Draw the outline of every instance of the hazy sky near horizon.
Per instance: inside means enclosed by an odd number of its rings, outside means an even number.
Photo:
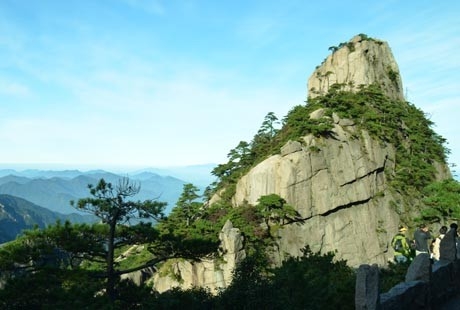
[[[347,41],[357,34],[362,33],[388,42],[399,65],[407,99],[428,114],[436,124],[435,131],[447,139],[451,150],[450,163],[460,164],[460,140],[456,136],[460,130],[460,60],[460,1],[299,1],[125,0],[91,0],[59,1],[1,0],[0,8],[0,164],[57,163],[72,166],[115,166],[164,167],[226,162],[228,152],[242,140],[250,142],[268,112],[274,112],[280,120],[296,105],[303,104],[306,98],[306,82],[316,66],[329,54],[328,47]]]

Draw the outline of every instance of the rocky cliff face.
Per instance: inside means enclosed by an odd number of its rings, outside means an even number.
[[[286,255],[299,256],[307,245],[315,252],[336,252],[336,258],[345,260],[353,267],[364,263],[384,265],[394,257],[389,244],[401,220],[400,216],[408,200],[391,186],[387,176],[395,175],[396,159],[396,147],[370,134],[351,119],[341,118],[337,113],[329,113],[321,108],[309,114],[309,119],[332,121],[333,127],[329,136],[306,135],[294,141],[289,141],[281,148],[280,153],[269,157],[255,166],[238,180],[232,201],[233,207],[241,207],[246,204],[257,205],[259,197],[266,195],[276,194],[285,199],[288,204],[294,207],[302,219],[302,223],[289,224],[278,230],[277,249],[273,254],[275,262],[281,263]],[[360,35],[337,48],[332,48],[333,52],[313,73],[308,82],[309,97],[313,97],[327,93],[334,83],[342,84],[342,89],[355,91],[362,85],[379,84],[388,97],[398,100],[404,100],[402,83],[397,65],[387,43]],[[215,263],[203,263],[202,267],[185,262],[175,266],[175,274],[192,275],[182,282],[182,288],[192,285],[207,286],[216,289],[232,279],[220,275]],[[434,163],[438,181],[451,176],[445,163]],[[181,283],[160,284],[161,280],[157,277],[156,286],[160,291]],[[231,258],[226,273],[230,278],[230,270],[238,260]],[[217,193],[208,203],[212,204],[220,199]],[[200,276],[208,271],[208,277]]]
[[[321,65],[317,67],[309,79],[307,88],[309,96],[313,97],[327,93],[330,87],[336,83],[341,84],[345,84],[349,90],[355,89],[361,85],[379,84],[385,92],[390,98],[404,100],[403,88],[398,66],[387,43],[376,39],[371,39],[364,35],[358,35],[346,43],[340,44],[340,47],[330,47],[333,53],[327,57]]]
[[[338,250],[337,257],[348,261],[350,265],[358,265],[363,262],[384,264],[392,254],[388,252],[388,242],[397,229],[399,217],[391,202],[400,199],[387,187],[385,171],[394,169],[395,151],[391,145],[386,145],[372,138],[364,131],[360,132],[359,139],[355,139],[358,130],[351,120],[341,119],[334,114],[334,139],[316,138],[310,135],[304,137],[302,143],[291,141],[284,146],[280,155],[274,155],[255,167],[237,183],[234,205],[239,206],[246,201],[250,204],[257,204],[257,200],[260,196],[275,193],[282,197],[297,210],[305,221],[303,225],[289,225],[279,231],[279,261],[283,259],[284,253],[296,256],[301,254],[301,249],[309,245],[313,251],[327,252]],[[319,109],[309,117],[320,117],[322,113]]]
[[[389,244],[400,222],[401,205],[404,199],[388,182],[387,176],[394,174],[396,153],[394,146],[374,137],[356,125],[354,120],[342,119],[334,112],[332,135],[328,137],[305,136],[299,141],[291,141],[282,147],[281,153],[270,157],[256,166],[238,181],[233,201],[235,208],[246,203],[256,205],[259,197],[274,193],[282,197],[297,210],[305,221],[302,225],[289,225],[279,231],[278,252],[278,263],[284,259],[285,253],[294,256],[301,255],[301,249],[308,245],[314,251],[328,252],[335,250],[337,259],[344,259],[352,266],[357,266],[363,263],[375,263],[383,265],[394,256]],[[379,84],[386,95],[393,99],[403,100],[402,84],[398,68],[387,42],[357,36],[334,51],[313,73],[308,81],[309,96],[313,97],[326,93],[334,83],[345,84],[345,89],[354,90],[360,85]],[[448,169],[444,163],[435,163],[439,180],[449,176]],[[323,109],[319,109],[310,114],[310,119],[332,118]]]

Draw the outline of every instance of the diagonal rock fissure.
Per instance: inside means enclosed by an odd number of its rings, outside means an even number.
[[[348,182],[341,184],[340,187],[343,187],[354,183],[370,176],[378,174],[384,172],[385,168],[385,165],[382,166],[377,168],[371,171],[370,171],[366,174],[352,180]]]
[[[319,216],[325,217],[337,212],[359,205],[360,205],[364,204],[368,202],[373,198],[369,197],[371,198],[363,199],[365,200],[354,201],[347,204],[338,206],[328,211],[318,215]]]

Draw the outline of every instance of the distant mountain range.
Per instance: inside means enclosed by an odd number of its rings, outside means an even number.
[[[178,169],[162,169],[152,168],[124,174],[118,174],[102,170],[93,170],[84,172],[77,170],[40,170],[32,169],[20,171],[12,169],[0,169],[0,193],[14,196],[28,200],[32,203],[63,214],[79,212],[69,204],[71,200],[76,200],[89,196],[88,184],[96,184],[102,177],[108,182],[115,184],[123,177],[127,177],[141,185],[141,190],[133,199],[138,200],[155,199],[169,203],[164,213],[168,214],[174,206],[182,192],[184,183],[192,183],[202,190],[211,183],[211,165],[185,167]],[[185,180],[165,174],[183,176]]]
[[[14,240],[23,230],[32,228],[36,225],[41,228],[45,228],[47,225],[56,223],[57,219],[63,221],[68,220],[74,223],[91,222],[96,221],[96,218],[89,215],[71,214],[66,215],[51,211],[30,202],[24,199],[8,195],[0,194],[0,244],[9,241]]]
[[[171,176],[203,188],[207,186],[213,182],[215,178],[211,174],[211,172],[218,164],[208,164],[184,166],[161,167],[163,168],[154,167],[134,170],[129,170],[121,168],[91,170],[83,172],[83,171],[75,169],[69,169],[57,168],[52,165],[50,167],[37,165],[27,165],[1,164],[0,162],[0,177],[11,175],[20,176],[30,178],[50,178],[54,177],[67,178],[73,178],[83,174],[104,173],[109,171],[114,174],[126,176],[140,176],[142,173],[147,172],[153,173],[162,176]]]

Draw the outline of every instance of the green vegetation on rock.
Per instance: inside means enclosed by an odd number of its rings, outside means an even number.
[[[309,98],[306,105],[298,105],[291,109],[283,120],[281,128],[269,139],[270,143],[262,142],[255,137],[251,143],[242,141],[237,147],[229,153],[229,162],[218,166],[212,172],[218,179],[211,194],[223,189],[226,191],[225,200],[229,202],[234,192],[231,188],[241,176],[257,164],[269,156],[280,152],[281,147],[290,140],[301,141],[302,137],[310,134],[318,138],[334,138],[332,114],[336,113],[340,118],[351,119],[359,129],[367,131],[372,137],[385,143],[393,145],[396,149],[396,169],[395,174],[388,175],[394,189],[400,192],[420,191],[426,186],[435,180],[435,163],[445,163],[449,151],[445,146],[446,140],[433,130],[433,123],[424,112],[408,102],[390,99],[378,85],[361,86],[357,92],[345,90],[346,85],[334,84],[330,88],[327,94],[313,98]],[[324,109],[324,117],[317,119],[310,118],[310,114],[319,109]]]

